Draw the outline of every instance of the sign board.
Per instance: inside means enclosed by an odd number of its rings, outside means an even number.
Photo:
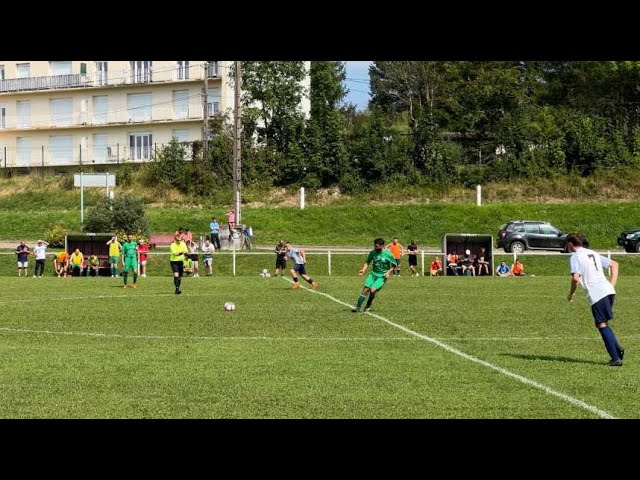
[[[116,185],[115,178],[115,174],[109,173],[85,173],[81,174],[74,174],[74,187],[113,187]]]

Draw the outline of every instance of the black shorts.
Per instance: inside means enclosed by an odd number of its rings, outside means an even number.
[[[286,261],[284,258],[278,257],[276,259],[275,269],[285,269],[286,267]]]
[[[171,261],[170,264],[171,264],[171,268],[173,273],[179,273],[180,278],[181,277],[183,276],[184,268],[184,262],[182,261]]]
[[[305,264],[295,264],[293,268],[295,269],[293,270],[301,275],[306,275]]]
[[[411,266],[417,266],[417,255],[409,255],[408,258],[408,264]]]
[[[195,262],[199,261],[198,260],[198,254],[190,254],[189,253],[188,258]]]

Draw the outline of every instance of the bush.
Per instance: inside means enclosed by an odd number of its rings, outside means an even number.
[[[44,235],[44,240],[48,243],[50,247],[64,247],[65,238],[68,232],[68,228],[63,224],[56,224],[46,231]]]

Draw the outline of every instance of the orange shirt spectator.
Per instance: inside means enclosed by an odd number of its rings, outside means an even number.
[[[518,276],[524,276],[524,267],[520,260],[518,259],[517,259],[511,268],[511,275]]]

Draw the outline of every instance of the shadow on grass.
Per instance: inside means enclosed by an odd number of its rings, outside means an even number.
[[[499,355],[510,356],[516,358],[527,360],[542,361],[566,362],[575,363],[585,363],[589,364],[602,365],[606,363],[604,362],[595,361],[589,360],[585,360],[567,357],[561,356],[532,355],[522,354],[501,354]]]

